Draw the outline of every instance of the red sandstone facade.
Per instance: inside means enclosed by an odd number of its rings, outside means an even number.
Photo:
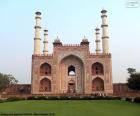
[[[61,40],[55,40],[53,44],[53,54],[47,55],[33,55],[32,58],[32,76],[31,93],[34,94],[64,94],[68,93],[73,94],[90,94],[98,92],[107,93],[113,93],[112,80],[112,69],[111,54],[104,54],[102,53],[98,54],[94,54],[90,53],[89,48],[89,44],[88,40],[83,39],[80,45],[64,45],[59,41]]]

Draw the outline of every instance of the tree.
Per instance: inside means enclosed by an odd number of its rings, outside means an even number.
[[[0,73],[0,92],[4,91],[8,85],[16,84],[18,82],[12,75],[8,74],[6,74]]]
[[[134,73],[136,73],[136,69],[132,68],[127,68],[127,70],[130,75]]]
[[[135,90],[140,90],[140,73],[136,72],[136,70],[132,68],[129,68],[127,69],[129,74],[130,74],[130,76],[127,81],[129,82],[127,83],[129,88]]]

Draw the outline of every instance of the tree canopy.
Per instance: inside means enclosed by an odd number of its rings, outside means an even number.
[[[19,81],[14,78],[16,77],[14,77],[10,74],[6,74],[0,73],[0,92],[4,91],[8,85],[15,84]]]
[[[136,69],[132,68],[127,68],[127,70],[130,75],[136,73]]]
[[[131,89],[136,90],[140,90],[140,73],[135,71],[137,70],[136,69],[130,68],[127,69],[129,74],[130,74],[130,76],[127,81],[128,81],[128,87]]]

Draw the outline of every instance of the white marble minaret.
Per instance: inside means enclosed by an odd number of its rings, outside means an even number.
[[[44,42],[43,40],[44,45],[43,54],[46,55],[48,54],[48,30],[44,30]]]
[[[101,52],[100,45],[100,35],[99,31],[100,29],[98,27],[95,29],[96,33],[95,31],[96,38],[95,43],[96,41],[96,54],[99,54]]]
[[[37,54],[41,54],[40,48],[41,34],[40,36],[41,30],[41,12],[38,11],[34,14],[36,14],[35,20],[36,18],[35,32],[34,45],[34,54],[37,55]]]
[[[102,30],[102,45],[103,53],[108,54],[109,52],[109,37],[108,26],[107,13],[106,15],[107,11],[103,9],[101,12],[103,14],[101,15],[102,21],[102,26],[101,24]]]

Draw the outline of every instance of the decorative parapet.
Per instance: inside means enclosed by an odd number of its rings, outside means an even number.
[[[61,47],[82,47],[84,45],[82,44],[62,44],[61,42]],[[60,45],[60,43],[57,43],[58,44]],[[55,44],[56,44],[56,43],[55,43]]]
[[[89,42],[88,39],[84,38],[80,44],[62,44],[62,43],[58,37],[57,36],[57,40],[56,38],[53,43],[54,47],[58,46],[61,47],[76,47],[89,46]]]
[[[81,47],[81,45],[79,44],[63,44],[62,47]]]
[[[99,54],[93,53],[89,53],[89,57],[92,58],[111,58],[111,53],[97,53]]]
[[[42,54],[38,54],[34,55],[33,53],[32,58],[32,59],[36,58],[40,58],[44,59],[45,58],[49,58],[47,59],[53,58],[53,54],[45,54],[47,55]]]

